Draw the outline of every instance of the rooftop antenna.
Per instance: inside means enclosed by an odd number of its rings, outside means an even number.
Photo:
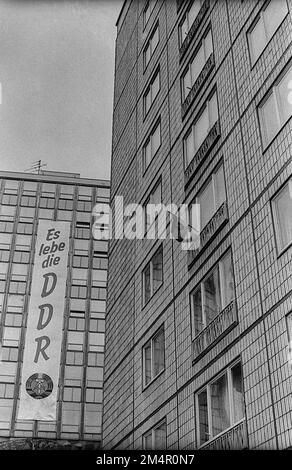
[[[24,171],[34,173],[41,174],[43,168],[47,166],[48,165],[44,163],[43,164],[41,160],[36,160],[38,161],[33,162],[32,166]]]

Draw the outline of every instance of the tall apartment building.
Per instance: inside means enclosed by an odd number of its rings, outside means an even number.
[[[156,202],[182,204],[199,203],[201,208],[200,247],[187,252],[182,250],[180,240],[112,240],[110,244],[104,392],[103,442],[104,448],[123,449],[229,449],[240,448],[267,449],[288,448],[292,446],[291,366],[288,347],[291,330],[291,287],[292,197],[291,127],[292,103],[292,0],[255,1],[225,0],[160,1],[126,0],[117,22],[111,196],[113,204],[117,195],[124,197],[124,204]],[[114,220],[121,218],[121,214],[114,214]]]
[[[39,175],[16,172],[0,172],[0,304],[1,308],[0,329],[1,360],[0,367],[0,448],[99,448],[101,441],[101,428],[105,311],[107,272],[107,242],[94,239],[92,229],[94,221],[92,211],[96,203],[109,203],[109,181],[81,178],[77,173],[43,172]],[[56,421],[18,419],[20,385],[24,353],[29,346],[25,341],[28,334],[27,325],[32,314],[33,290],[37,279],[32,283],[40,223],[55,225],[50,222],[68,227],[68,262],[64,264],[66,282],[63,294],[64,310],[52,313],[60,317],[61,353],[61,363],[56,361],[56,368],[59,372]],[[39,393],[36,399],[40,399],[44,396]],[[53,336],[59,334],[55,330]]]

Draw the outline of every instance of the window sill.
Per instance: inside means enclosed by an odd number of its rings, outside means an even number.
[[[188,269],[190,269],[193,265],[198,256],[200,255],[203,249],[216,235],[221,228],[227,223],[229,219],[227,202],[224,202],[209,222],[201,232],[200,235],[200,247],[194,250],[188,251]]]
[[[201,8],[190,29],[181,46],[180,45],[179,54],[180,58],[178,59],[181,61],[187,50],[194,37],[196,36],[198,28],[204,17],[210,5],[210,0],[205,0]]]
[[[202,70],[194,84],[191,89],[186,98],[182,104],[181,109],[182,118],[183,120],[185,116],[192,103],[198,94],[204,84],[207,80],[209,76],[209,75],[215,66],[215,58],[214,53],[212,53],[205,64]]]
[[[237,304],[235,299],[218,314],[210,324],[195,337],[192,343],[192,353],[193,359],[192,363],[193,365],[204,355],[224,336],[232,329],[238,324]]]
[[[185,178],[185,187],[188,186],[196,171],[205,159],[208,154],[217,141],[220,137],[221,133],[219,121],[217,121],[213,126],[209,132],[207,136],[189,164],[184,174]]]
[[[165,368],[163,368],[155,377],[151,379],[151,380],[147,385],[143,385],[142,392],[146,391],[158,378],[159,377],[165,372]]]
[[[210,440],[199,447],[199,450],[240,450],[247,449],[248,447],[246,419],[244,418],[238,422],[225,430]]]

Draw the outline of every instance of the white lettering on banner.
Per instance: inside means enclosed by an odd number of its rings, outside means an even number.
[[[56,408],[60,365],[66,282],[70,223],[67,222],[40,220],[39,224],[36,244],[30,301],[29,306],[21,380],[20,402],[19,406],[18,419],[41,420],[56,420]]]

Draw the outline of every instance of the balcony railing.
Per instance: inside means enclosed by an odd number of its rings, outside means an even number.
[[[215,65],[215,58],[214,53],[212,53],[205,64],[201,72],[198,77],[187,96],[182,105],[182,119],[190,106],[192,102],[207,79]]]
[[[203,330],[196,337],[193,342],[193,361],[197,361],[202,354],[207,352],[219,339],[229,331],[237,324],[238,324],[237,305],[234,299],[223,311],[219,313],[211,323]]]
[[[199,12],[183,42],[180,48],[179,52],[180,56],[180,60],[181,60],[187,49],[190,43],[193,39],[197,32],[198,28],[206,13],[209,8],[210,0],[205,0]]]
[[[227,431],[203,446],[199,449],[206,450],[242,450],[248,448],[248,444],[246,424],[245,419]]]
[[[220,126],[218,120],[213,126],[208,134],[206,138],[196,153],[194,157],[188,166],[185,172],[185,186],[187,186],[192,178],[195,172],[205,158],[220,136]]]
[[[200,246],[196,249],[188,252],[188,263],[189,269],[193,264],[195,260],[199,255],[206,244],[215,236],[218,231],[228,220],[228,209],[227,202],[224,202],[206,226],[200,233]]]

